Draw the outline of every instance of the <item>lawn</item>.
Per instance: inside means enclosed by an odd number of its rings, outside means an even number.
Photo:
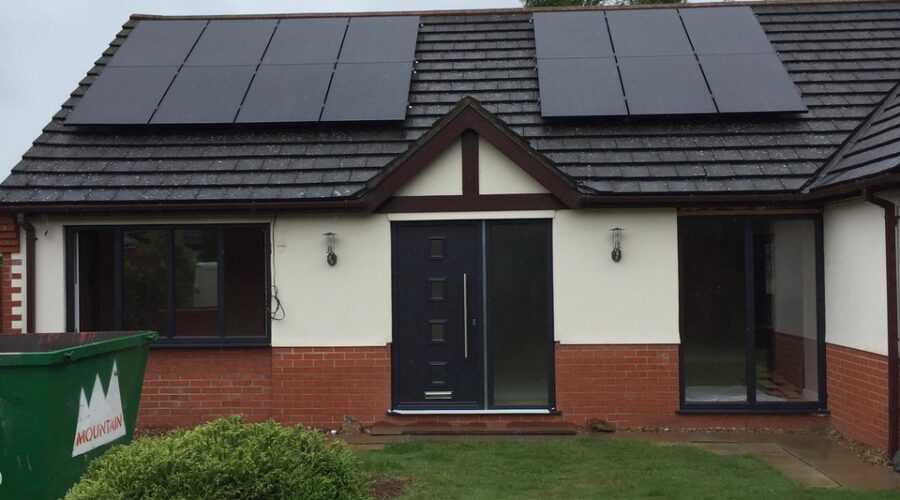
[[[719,456],[688,446],[659,446],[633,441],[612,441],[596,438],[583,438],[574,440],[488,440],[418,441],[388,445],[382,450],[357,452],[367,470],[376,478],[411,479],[401,499],[517,499],[638,498],[742,499],[778,498],[791,499],[897,498],[897,492],[868,492],[800,487],[756,458]]]

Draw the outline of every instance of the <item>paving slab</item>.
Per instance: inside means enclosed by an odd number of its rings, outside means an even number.
[[[814,433],[767,432],[619,432],[607,436],[611,440],[641,440],[661,444],[684,444],[693,445],[721,454],[744,454],[758,457],[800,484],[812,486],[840,486],[855,489],[884,490],[900,489],[900,474],[893,472],[889,467],[871,464],[861,460],[849,449],[823,435]]]

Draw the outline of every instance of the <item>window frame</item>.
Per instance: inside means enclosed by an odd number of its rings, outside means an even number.
[[[264,237],[264,304],[267,311],[271,311],[271,226],[265,223],[188,223],[184,224],[102,224],[65,226],[65,275],[66,325],[67,331],[75,331],[75,297],[77,292],[75,279],[78,266],[75,242],[78,231],[114,230],[114,322],[116,331],[122,329],[124,306],[123,296],[124,288],[123,279],[122,236],[125,231],[140,230],[150,230],[163,231],[165,235],[166,299],[166,309],[165,332],[160,332],[153,346],[158,347],[249,346],[271,346],[271,315],[267,314],[264,323],[264,336],[225,336],[225,296],[226,278],[223,264],[224,254],[224,231],[233,228],[262,229]],[[215,337],[175,337],[175,315],[174,308],[175,296],[174,233],[179,230],[215,230],[219,243],[217,255],[218,270],[217,289],[217,333]]]
[[[753,276],[753,241],[752,234],[754,222],[765,222],[806,220],[814,223],[814,243],[816,278],[815,290],[816,296],[816,324],[818,401],[804,401],[760,402],[756,400],[755,364],[756,338],[749,333],[756,330],[755,300],[745,300],[746,315],[745,334],[745,363],[748,399],[742,402],[690,402],[685,400],[685,358],[683,336],[687,319],[681,301],[686,292],[682,261],[683,243],[680,226],[678,230],[679,323],[679,414],[704,413],[815,413],[827,411],[828,397],[825,336],[826,330],[825,305],[823,216],[819,213],[799,213],[795,214],[697,214],[678,214],[678,221],[689,218],[721,219],[725,218],[740,219],[744,228],[744,254],[745,276]],[[745,279],[746,297],[753,297],[754,279]]]

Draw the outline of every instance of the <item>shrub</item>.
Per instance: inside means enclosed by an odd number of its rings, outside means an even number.
[[[192,430],[177,430],[160,437],[144,437],[126,445],[115,446],[90,463],[84,475],[66,496],[66,500],[133,499],[350,499],[369,498],[367,481],[355,458],[343,442],[327,441],[321,433],[299,426],[287,429],[274,422],[247,425],[240,416],[211,421]]]

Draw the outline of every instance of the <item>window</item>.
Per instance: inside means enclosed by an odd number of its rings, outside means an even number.
[[[154,330],[160,334],[160,343],[193,344],[220,343],[267,343],[269,331],[268,294],[268,229],[264,226],[254,225],[196,226],[73,227],[68,229],[68,321],[70,330],[87,331],[116,330]]]
[[[823,331],[820,315],[822,311],[821,224],[818,217],[754,217],[680,217],[679,222],[679,256],[681,275],[682,400],[685,408],[720,408],[725,407],[775,409],[781,408],[810,409],[824,408]]]

